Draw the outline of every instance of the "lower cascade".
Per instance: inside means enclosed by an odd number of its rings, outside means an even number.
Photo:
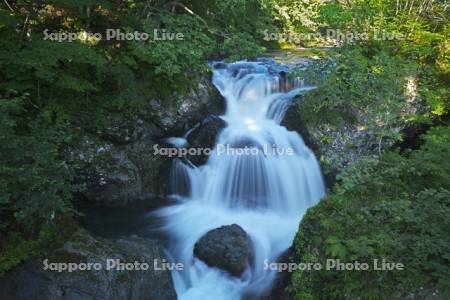
[[[257,298],[269,291],[277,272],[266,268],[268,262],[276,262],[279,256],[291,246],[300,221],[307,208],[317,203],[325,194],[320,168],[314,154],[304,143],[300,135],[280,125],[293,97],[312,89],[300,81],[283,77],[268,62],[255,62],[213,63],[213,82],[227,102],[227,112],[221,117],[226,123],[226,127],[218,134],[215,147],[211,151],[206,164],[196,167],[186,159],[174,159],[171,175],[171,187],[176,203],[156,212],[164,221],[163,230],[169,235],[168,255],[174,262],[183,264],[182,270],[176,269],[171,273],[179,299],[228,299]],[[210,231],[226,225],[238,224],[247,233],[252,245],[252,261],[241,274],[233,275],[221,269],[209,266],[193,254],[197,242]]]

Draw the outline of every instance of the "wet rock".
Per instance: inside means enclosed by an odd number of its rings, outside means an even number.
[[[44,257],[33,259],[15,268],[0,279],[0,299],[8,300],[69,299],[89,300],[98,299],[167,299],[177,299],[169,271],[155,270],[154,265],[154,260],[162,261],[163,257],[160,250],[155,242],[134,236],[124,239],[113,241],[96,238],[79,229],[65,245]],[[48,257],[48,263],[100,263],[103,267],[98,270],[79,270],[70,272],[66,271],[61,272],[49,270],[45,270],[43,261]],[[108,270],[106,266],[106,259],[118,259],[122,262],[133,262],[147,263],[149,266],[148,270],[129,270],[119,271],[114,268]]]
[[[325,146],[316,133],[320,132],[315,128],[308,126],[308,123],[303,120],[303,116],[301,114],[301,105],[304,95],[299,95],[293,99],[285,114],[284,118],[281,123],[281,125],[286,127],[289,131],[295,131],[300,134],[306,146],[312,150],[318,158],[323,154],[326,149]],[[338,172],[338,168],[332,168],[328,166],[324,169],[322,164],[322,171],[324,171],[323,175],[326,187],[331,189],[334,184],[336,180],[336,176]]]
[[[300,104],[302,100],[303,96],[299,95],[293,99],[289,106],[281,123],[281,125],[285,127],[291,131],[295,131],[300,134],[303,139],[305,143],[313,152],[317,153],[318,147],[316,142],[311,135],[305,123],[302,119],[300,113]]]
[[[152,99],[150,102],[151,111],[156,115],[152,116],[152,120],[156,118],[160,120],[160,125],[166,137],[182,135],[209,114],[222,115],[225,111],[225,101],[218,91],[213,85],[209,76],[198,80],[197,84],[186,94],[175,92],[167,99]]]
[[[292,272],[288,272],[288,269],[282,272],[278,272],[270,290],[266,296],[262,296],[260,300],[280,300],[289,299],[286,289],[291,282]],[[291,246],[278,258],[277,263],[288,263],[292,262],[292,257],[294,257],[294,246]]]
[[[198,258],[205,262],[208,266],[215,267],[225,270],[235,276],[240,276],[249,265],[253,263],[254,255],[254,251],[252,243],[245,231],[238,225],[232,224],[215,229],[210,231],[206,234],[195,244],[194,253]]]
[[[190,148],[199,148],[203,149],[207,148],[212,149],[215,145],[219,134],[222,129],[226,127],[226,122],[219,117],[214,115],[210,115],[197,125],[190,133],[187,138]],[[198,166],[203,164],[207,161],[208,157],[207,155],[189,155],[188,158],[192,163]]]
[[[216,69],[223,69],[227,68],[227,64],[223,62],[217,62],[213,64],[213,68]]]

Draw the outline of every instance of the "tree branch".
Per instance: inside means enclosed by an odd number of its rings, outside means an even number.
[[[221,32],[217,32],[210,29],[207,23],[204,19],[194,12],[189,8],[183,4],[176,1],[172,1],[165,6],[172,8],[170,9],[173,13],[175,11],[175,7],[179,7],[181,8],[188,13],[193,16],[201,22],[206,27],[207,31],[211,33],[211,34],[218,35],[224,38],[225,34]]]
[[[6,5],[11,11],[12,12],[14,12],[14,10],[7,1],[8,0],[3,0]]]

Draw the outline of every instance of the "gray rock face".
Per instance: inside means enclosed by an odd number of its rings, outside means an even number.
[[[0,299],[7,300],[22,300],[44,299],[48,300],[65,299],[83,300],[98,299],[153,299],[157,300],[164,299],[177,299],[169,271],[154,270],[154,260],[162,261],[163,257],[158,247],[153,241],[140,238],[135,236],[125,239],[113,241],[94,238],[80,229],[63,247],[46,256],[50,262],[94,263],[101,263],[103,267],[99,270],[71,271],[73,272],[44,270],[43,258],[34,259],[17,267],[0,279]],[[123,262],[132,262],[136,261],[148,263],[150,267],[147,271],[142,270],[120,271],[106,269],[106,259],[119,259]]]
[[[295,98],[292,101],[286,112],[284,117],[280,125],[287,127],[286,128],[291,131],[295,131],[300,134],[304,141],[306,145],[310,148],[315,152],[317,151],[317,146],[316,142],[310,134],[310,133],[304,122],[302,121],[300,113],[300,104],[304,95],[300,95]]]
[[[310,126],[302,120],[301,109],[301,103],[304,96],[303,95],[299,95],[292,100],[292,102],[287,110],[284,118],[281,123],[281,125],[286,127],[289,131],[295,131],[300,134],[304,142],[319,158],[325,149],[323,143],[318,138],[316,129]],[[325,174],[323,174],[326,186],[330,188],[334,185],[337,169],[327,169]]]
[[[85,136],[78,145],[69,150],[65,160],[77,171],[77,181],[86,184],[87,189],[83,193],[88,200],[96,204],[106,206],[123,206],[132,201],[143,201],[165,193],[165,183],[160,179],[169,174],[170,162],[167,157],[153,154],[153,147],[156,143],[156,137],[163,135],[162,131],[155,126],[140,119],[132,121],[127,121],[125,125],[108,128],[105,132]]]
[[[205,235],[195,244],[194,253],[197,257],[204,261],[208,266],[215,267],[225,270],[235,276],[240,276],[249,265],[253,263],[254,255],[254,251],[252,243],[245,231],[238,225],[233,224],[214,229],[210,231]]]
[[[115,124],[110,127],[98,132],[98,136],[103,139],[115,145],[126,145],[134,143],[146,138],[160,135],[164,135],[163,134],[162,130],[152,123],[143,120],[138,118],[133,120],[125,120],[121,123]]]
[[[197,125],[195,129],[191,132],[187,138],[190,148],[207,148],[212,149],[216,143],[217,138],[221,130],[226,127],[226,122],[219,117],[212,115],[210,115]],[[198,166],[203,164],[207,161],[208,157],[205,155],[189,155],[188,157],[191,162]]]
[[[199,122],[209,113],[222,114],[224,109],[223,101],[216,89],[211,85],[209,77],[199,80],[198,85],[186,95],[174,93],[170,99],[161,100],[153,99],[149,101],[149,111],[142,114],[141,118],[122,120],[99,132],[93,132],[86,134],[80,142],[66,151],[66,162],[76,171],[76,182],[86,185],[87,189],[82,193],[88,200],[96,205],[107,206],[124,206],[131,202],[147,200],[151,198],[164,196],[167,191],[167,180],[170,170],[170,159],[165,156],[154,154],[154,146],[160,142],[164,137],[179,136]],[[198,143],[205,143],[204,139]],[[172,103],[170,106],[163,103]]]

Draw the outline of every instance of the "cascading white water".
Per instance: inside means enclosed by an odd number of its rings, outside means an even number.
[[[239,299],[243,296],[257,297],[269,288],[276,274],[272,271],[264,269],[264,260],[274,261],[291,245],[300,220],[307,208],[317,203],[325,193],[320,169],[313,153],[305,145],[301,137],[280,125],[291,99],[296,95],[311,89],[294,80],[288,81],[271,71],[270,67],[261,62],[239,62],[231,64],[218,64],[213,69],[213,82],[226,100],[227,110],[223,118],[228,125],[219,135],[216,147],[205,165],[198,168],[177,159],[174,163],[171,178],[178,203],[157,212],[164,218],[164,228],[171,238],[169,253],[172,259],[184,265],[184,271],[173,272],[174,283],[179,299]],[[238,279],[221,270],[209,267],[194,256],[193,249],[196,242],[211,229],[230,224],[239,224],[249,235],[255,248],[255,262]],[[218,151],[219,146],[223,150],[228,145],[231,150],[241,149],[246,147],[260,150],[247,155],[233,151]]]

